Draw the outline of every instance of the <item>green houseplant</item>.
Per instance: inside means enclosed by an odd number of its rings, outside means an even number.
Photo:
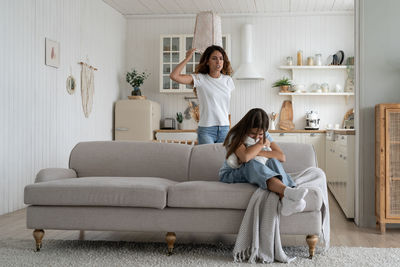
[[[132,69],[132,71],[131,72],[127,72],[126,77],[126,81],[133,87],[132,96],[141,96],[141,92],[140,87],[144,82],[144,80],[148,78],[150,74],[150,73],[143,72],[139,73],[136,69]]]
[[[288,92],[289,87],[292,86],[293,83],[292,82],[289,78],[285,77],[284,77],[281,79],[276,81],[272,86],[273,87],[280,87],[280,91],[283,92]]]
[[[183,116],[182,112],[177,112],[176,115],[176,119],[178,123],[178,129],[181,129],[182,128]]]

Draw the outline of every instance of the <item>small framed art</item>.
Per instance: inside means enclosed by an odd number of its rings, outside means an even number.
[[[51,40],[52,39],[45,38],[45,64],[53,67],[58,68],[60,64],[60,46],[59,42]]]

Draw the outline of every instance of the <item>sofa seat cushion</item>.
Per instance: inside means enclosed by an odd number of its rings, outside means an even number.
[[[167,206],[172,207],[195,208],[214,208],[237,209],[246,209],[249,200],[257,187],[253,185],[245,183],[240,183],[230,184],[212,181],[190,181],[186,182],[182,182],[169,187],[168,192],[168,201]]]
[[[208,181],[189,181],[187,182],[183,182],[170,186],[168,190],[168,199],[167,206],[170,207],[193,208],[211,208],[236,209],[245,210],[252,195],[257,188],[256,186],[250,184],[244,183],[227,184],[227,183]],[[305,197],[306,205],[305,211],[313,211],[320,210],[322,205],[322,195],[319,189],[309,188],[309,191]]]
[[[84,177],[82,178],[72,178],[52,181],[32,184],[25,187],[25,204],[38,205],[84,206],[117,206],[140,207],[154,208],[163,209],[166,205],[167,193],[168,187],[173,185],[177,182],[168,179],[148,177]]]

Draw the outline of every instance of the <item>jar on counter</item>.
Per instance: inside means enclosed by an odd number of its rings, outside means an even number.
[[[292,66],[293,64],[293,58],[290,56],[289,55],[286,59],[286,63],[288,66]]]
[[[313,66],[314,64],[314,58],[312,57],[308,57],[307,60],[307,65],[309,66]]]
[[[297,64],[298,66],[302,66],[303,64],[303,52],[302,50],[298,50],[297,55]]]
[[[315,57],[315,65],[318,66],[322,66],[322,54],[316,54]]]

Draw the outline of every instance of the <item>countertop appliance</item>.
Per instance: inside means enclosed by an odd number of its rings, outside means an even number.
[[[306,125],[305,130],[319,130],[319,125],[320,121],[319,117],[318,112],[312,110],[306,113]]]
[[[160,129],[161,109],[159,103],[148,100],[121,100],[116,102],[115,108],[114,131],[114,139],[117,140],[149,141],[154,140],[154,131]]]
[[[164,118],[162,121],[161,125],[161,129],[175,129],[175,119],[173,118]]]

